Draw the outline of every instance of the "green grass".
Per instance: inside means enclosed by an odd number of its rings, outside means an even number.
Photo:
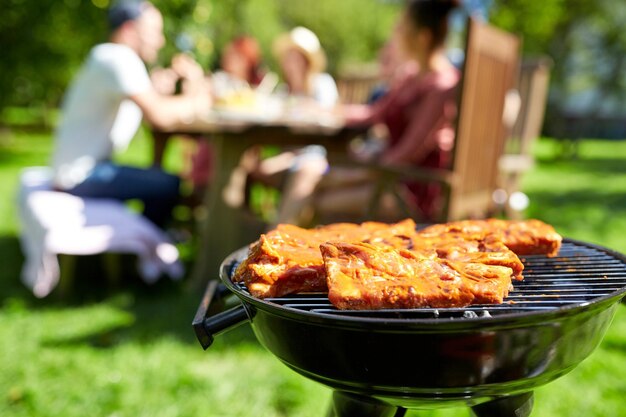
[[[76,285],[85,291],[82,297],[65,302],[54,296],[43,300],[34,299],[18,280],[22,257],[16,237],[18,232],[14,200],[19,170],[25,166],[46,164],[51,145],[49,133],[18,133],[0,135],[0,193],[5,196],[0,204],[0,416],[133,416],[205,416],[210,417],[233,416],[324,416],[330,395],[330,390],[294,373],[259,346],[249,326],[241,326],[217,338],[214,345],[205,353],[194,339],[190,324],[201,295],[186,293],[181,286],[164,280],[149,288],[130,274],[119,289],[111,290],[99,278],[83,272]],[[626,142],[583,141],[579,160],[567,161],[556,158],[556,146],[551,140],[541,140],[537,147],[538,165],[525,179],[524,188],[532,201],[527,215],[548,221],[566,236],[592,241],[626,253]],[[613,323],[601,345],[590,357],[569,374],[537,390],[533,417],[576,416],[597,417],[626,416],[626,308],[620,305]],[[142,135],[123,158],[128,162],[146,164],[150,146]],[[409,412],[410,417],[435,417],[470,416],[466,409]]]
[[[559,142],[545,139],[537,144],[535,153],[538,160],[538,167],[525,177],[524,188],[530,198],[531,204],[527,214],[531,217],[536,217],[551,223],[565,236],[604,245],[626,254],[626,141],[609,141],[589,140],[581,142],[579,151],[580,157],[576,161],[559,159]]]

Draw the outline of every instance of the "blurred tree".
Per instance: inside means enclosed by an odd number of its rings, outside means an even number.
[[[299,25],[306,26],[317,34],[328,56],[331,71],[335,71],[345,65],[375,60],[378,50],[388,38],[398,14],[398,10],[402,3],[394,4],[380,1],[344,0],[339,2],[335,0],[279,0],[283,14],[283,21],[286,27],[293,27]]]
[[[402,1],[384,0],[153,0],[163,12],[168,43],[162,54],[162,64],[167,63],[172,55],[180,50],[192,53],[207,68],[216,68],[218,53],[224,44],[235,35],[245,33],[255,36],[261,42],[267,65],[273,68],[275,64],[271,51],[272,40],[280,33],[298,25],[307,26],[318,34],[329,58],[329,70],[335,72],[347,65],[374,60],[378,49],[387,37],[402,5]],[[609,0],[544,0],[540,2],[523,0],[465,0],[489,10],[489,19],[493,24],[523,36],[525,54],[546,54],[554,59],[550,111],[564,112],[572,103],[586,103],[595,113],[612,113],[626,105],[626,32],[620,29],[626,19],[626,3]],[[7,106],[53,106],[58,104],[69,81],[93,45],[106,39],[105,11],[111,0],[4,0],[0,25],[0,49],[3,58],[0,67],[0,111]],[[585,100],[573,99],[583,93]]]
[[[259,0],[153,0],[154,4],[164,13],[167,42],[161,57],[161,64],[166,64],[174,53],[184,51],[192,54],[207,68],[215,68],[220,48],[235,35],[245,33],[255,36],[261,43],[268,65],[275,66],[271,51],[272,40],[280,33],[296,25],[305,25],[317,33],[329,56],[329,66],[332,72],[345,63],[375,60],[376,52],[387,36],[402,3],[377,0]],[[92,46],[105,40],[107,35],[105,10],[112,0],[4,0],[0,28],[0,49],[2,53],[2,64],[0,68],[0,112],[7,106],[54,106],[58,104],[67,85]]]
[[[0,66],[0,109],[9,104],[23,106],[38,104],[56,104],[68,79],[95,41],[104,40],[106,33],[104,12],[90,2],[75,0],[40,0],[36,1],[20,0],[4,0],[2,8],[2,19],[0,19],[0,47],[3,62]]]
[[[544,0],[540,2],[521,0],[495,0],[490,16],[490,22],[504,29],[519,34],[523,37],[525,53],[529,55],[545,54],[553,58],[554,64],[551,80],[551,90],[547,121],[558,119],[564,114],[625,116],[623,109],[626,105],[626,33],[623,29],[623,23],[626,19],[626,2],[609,0]],[[553,134],[560,133],[551,128]]]
[[[259,40],[268,64],[274,66],[275,62],[271,52],[272,40],[281,33],[299,25],[306,26],[316,33],[328,55],[330,71],[335,71],[343,65],[355,62],[367,62],[375,59],[378,49],[388,36],[401,4],[384,2],[379,0],[343,0],[339,3],[335,0],[248,0],[232,1],[196,0],[194,9],[185,18],[169,9],[169,2],[156,3],[167,12],[171,38],[175,38],[183,34],[184,38],[189,40],[190,51],[202,62],[213,67],[217,65],[219,52],[223,46],[236,35],[244,33],[254,36]],[[355,10],[359,10],[359,18],[355,19]],[[173,53],[174,49],[170,48],[168,53]]]

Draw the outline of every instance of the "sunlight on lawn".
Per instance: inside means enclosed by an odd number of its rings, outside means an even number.
[[[531,204],[527,213],[528,217],[536,217],[553,224],[562,235],[599,244],[626,254],[626,141],[608,141],[592,140],[582,141],[579,152],[579,158],[574,160],[559,159],[559,144],[553,140],[543,140],[537,143],[536,150],[539,166],[524,178],[524,188],[530,198]]]
[[[21,257],[16,235],[18,229],[12,198],[0,199],[0,252],[3,256],[0,280],[0,416],[85,416],[152,417],[207,416],[324,417],[330,397],[330,390],[293,372],[259,345],[249,326],[245,325],[217,337],[214,345],[205,353],[195,339],[190,324],[201,295],[187,293],[179,285],[165,281],[150,287],[128,276],[121,289],[90,294],[80,301],[61,301],[56,298],[35,300],[18,281]],[[565,236],[592,241],[626,253],[626,141],[583,141],[578,160],[560,160],[555,141],[543,139],[537,145],[538,166],[524,179],[524,189],[532,201],[527,215],[549,221]],[[593,354],[572,372],[536,391],[534,417],[574,416],[597,417],[625,417],[626,373],[626,307],[618,306],[616,316],[603,342]],[[0,191],[6,196],[15,195],[19,170],[23,166],[45,164],[50,151],[50,135],[16,134],[0,144]],[[146,164],[150,150],[148,138],[141,136],[124,157],[129,163]],[[409,417],[470,417],[469,409],[410,411]],[[79,285],[89,290],[104,284],[91,274],[83,274]],[[172,160],[166,163],[175,171],[180,144],[174,143]]]

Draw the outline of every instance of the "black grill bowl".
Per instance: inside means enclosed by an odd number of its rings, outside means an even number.
[[[593,245],[567,240],[557,258],[530,256],[525,259],[525,281],[514,284],[516,288],[502,306],[474,306],[462,309],[419,309],[411,310],[337,311],[322,293],[261,300],[250,295],[245,287],[230,281],[234,266],[247,255],[247,249],[236,251],[223,262],[220,273],[223,284],[242,301],[241,306],[207,318],[208,299],[217,293],[212,283],[194,321],[197,336],[206,349],[215,335],[249,319],[260,343],[296,372],[337,390],[377,399],[394,406],[413,408],[471,405],[526,393],[568,372],[591,354],[601,341],[626,290],[626,261],[622,255]]]

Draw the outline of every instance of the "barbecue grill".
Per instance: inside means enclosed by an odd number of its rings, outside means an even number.
[[[403,416],[407,409],[469,405],[478,417],[523,417],[531,415],[534,389],[569,372],[590,354],[601,341],[626,290],[626,257],[608,249],[582,242],[565,239],[557,258],[534,255],[524,256],[524,281],[513,283],[515,288],[501,305],[476,305],[464,308],[352,311],[338,310],[329,302],[326,294],[301,294],[261,300],[252,296],[243,284],[231,281],[235,268],[247,255],[247,247],[237,251],[223,261],[220,272],[222,284],[210,282],[193,323],[197,337],[205,349],[211,345],[214,336],[239,324],[250,321],[256,336],[263,346],[296,372],[334,389],[329,417],[364,416],[380,417]],[[237,295],[242,304],[211,316],[209,306],[229,294]]]

